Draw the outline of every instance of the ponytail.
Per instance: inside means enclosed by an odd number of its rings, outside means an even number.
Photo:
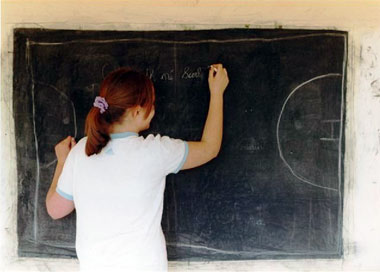
[[[119,68],[106,76],[101,85],[99,96],[106,101],[107,107],[99,107],[96,102],[89,112],[86,118],[85,128],[85,132],[87,139],[85,150],[87,156],[100,153],[103,147],[105,147],[110,140],[110,127],[115,123],[121,122],[124,115],[127,109],[138,105],[147,108],[146,118],[148,116],[153,107],[154,101],[154,89],[152,81],[146,75],[128,68]]]
[[[87,140],[85,150],[86,154],[89,156],[93,154],[98,154],[102,149],[102,148],[106,146],[110,139],[110,137],[108,133],[108,129],[109,125],[103,120],[99,109],[92,108],[88,114],[86,119],[85,128],[85,132],[87,136]]]

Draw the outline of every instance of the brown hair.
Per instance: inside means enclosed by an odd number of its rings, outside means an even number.
[[[88,156],[101,152],[102,148],[107,145],[108,141],[110,140],[109,129],[111,125],[120,121],[127,109],[136,106],[147,108],[146,115],[147,118],[153,107],[154,101],[154,89],[152,81],[145,75],[137,71],[124,67],[116,70],[107,75],[101,84],[99,96],[104,97],[108,105],[108,109],[101,113],[99,108],[93,106],[86,117],[85,130],[85,134],[87,135],[87,139],[85,151]]]

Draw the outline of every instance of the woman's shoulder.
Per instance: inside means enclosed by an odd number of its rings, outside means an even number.
[[[161,143],[173,140],[178,140],[180,139],[175,139],[165,135],[157,134],[150,134],[145,137],[141,136],[139,138],[143,141],[149,144],[150,143]]]
[[[86,136],[82,138],[77,142],[76,147],[77,145],[79,149],[79,147],[84,147],[86,144],[87,140],[87,136]]]
[[[166,136],[162,136],[159,134],[150,134],[144,137],[141,138],[145,139],[143,140],[149,142],[158,141],[162,139],[164,137],[168,137]]]
[[[140,139],[146,147],[156,149],[162,150],[163,148],[165,149],[168,147],[174,146],[178,146],[184,142],[183,140],[169,137],[169,136],[159,134],[153,135],[155,134],[150,134],[145,137],[139,137]]]
[[[71,150],[71,152],[77,153],[78,151],[79,153],[85,150],[85,148],[87,140],[87,136],[86,136],[82,138],[81,138]]]

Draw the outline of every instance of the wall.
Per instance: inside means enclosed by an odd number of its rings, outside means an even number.
[[[208,29],[237,27],[262,28],[280,28],[331,29],[349,31],[349,55],[347,75],[345,181],[344,212],[344,240],[345,256],[343,260],[254,261],[195,263],[170,263],[170,271],[292,271],[296,270],[309,271],[339,271],[380,270],[380,262],[376,256],[380,249],[380,167],[380,54],[380,27],[379,23],[380,1],[347,1],[343,0],[323,1],[308,0],[298,1],[259,1],[203,0],[161,1],[147,0],[133,1],[127,0],[95,1],[84,0],[78,1],[34,0],[26,1],[2,1],[1,20],[1,150],[0,211],[0,270],[71,271],[78,270],[77,260],[48,260],[17,257],[16,215],[17,205],[17,180],[14,129],[14,121],[12,113],[12,74],[13,28],[18,27],[68,29],[139,30]]]

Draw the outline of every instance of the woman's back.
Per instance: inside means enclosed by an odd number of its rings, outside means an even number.
[[[85,153],[85,147],[87,138],[83,138],[71,151],[59,181],[58,190],[73,197],[77,214],[77,226],[76,247],[78,256],[81,261],[81,267],[91,269],[107,266],[128,267],[139,267],[144,266],[156,270],[160,269],[165,270],[167,266],[167,262],[165,241],[161,228],[161,222],[163,207],[163,198],[165,186],[165,176],[171,172],[176,172],[181,168],[186,158],[187,148],[187,143],[180,140],[175,140],[165,137],[149,135],[146,139],[133,133],[111,135],[111,140],[99,154],[88,157]]]

